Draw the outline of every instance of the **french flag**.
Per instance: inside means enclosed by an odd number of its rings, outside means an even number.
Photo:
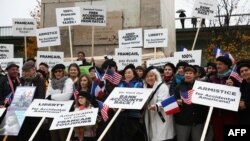
[[[167,114],[165,115],[170,115],[180,112],[180,109],[178,105],[174,96],[170,96],[170,97],[162,101],[161,104],[163,108],[165,113]]]
[[[225,54],[226,53],[222,50],[218,48],[214,48],[214,54],[215,58],[219,57],[220,56],[224,56]]]
[[[104,86],[103,89],[99,86],[97,81],[93,81],[92,84],[91,91],[91,95],[96,97],[100,99],[100,97],[101,99],[104,93]]]

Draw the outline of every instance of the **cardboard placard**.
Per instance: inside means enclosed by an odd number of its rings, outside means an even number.
[[[213,19],[216,13],[218,2],[215,0],[196,0],[193,8],[192,14],[194,17],[198,17],[208,19]]]
[[[167,28],[162,28],[164,29],[154,29],[144,30],[144,48],[163,47],[167,47],[168,41],[168,32]]]
[[[122,30],[120,30],[118,31],[119,41],[119,48],[134,47],[142,47],[143,43],[142,36],[142,29],[140,28],[136,29]]]
[[[14,18],[12,22],[13,37],[14,36],[36,36],[36,25],[37,27],[35,19],[30,19],[18,18]]]
[[[191,65],[199,65],[200,67],[201,63],[201,57],[202,51],[200,50],[192,50],[194,51],[179,52],[175,52],[174,54],[174,58],[177,59],[177,62],[186,62]]]
[[[0,59],[7,59],[14,58],[14,45],[12,44],[0,44]]]
[[[62,26],[79,25],[81,23],[80,16],[81,18],[80,11],[80,7],[68,7],[64,8],[56,8],[56,14],[57,22],[57,26]]]
[[[38,47],[43,47],[56,46],[61,45],[60,32],[60,31],[59,27],[48,27],[50,28],[45,28],[37,29],[37,34],[36,32],[37,39],[37,43]]]

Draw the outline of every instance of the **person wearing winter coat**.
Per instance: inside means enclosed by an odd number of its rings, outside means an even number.
[[[174,128],[173,116],[171,115],[166,115],[164,112],[163,108],[160,103],[162,101],[169,97],[169,90],[166,84],[163,82],[159,72],[154,67],[150,67],[146,69],[145,74],[145,79],[144,88],[152,88],[153,92],[150,97],[148,103],[147,101],[146,106],[145,117],[144,117],[147,133],[147,135],[148,141],[164,141],[171,140],[173,139],[175,135]]]

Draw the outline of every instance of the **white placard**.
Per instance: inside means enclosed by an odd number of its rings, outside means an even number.
[[[194,103],[202,105],[211,106],[219,108],[224,109],[235,111],[238,111],[241,94],[239,88],[237,87],[230,86],[218,84],[209,83],[207,82],[195,81],[193,88],[194,92],[192,95],[192,103]]]
[[[14,18],[12,22],[13,22],[12,24],[13,36],[36,36],[36,25],[37,27],[35,19],[24,19]]]
[[[14,51],[14,45],[12,44],[0,44],[0,59],[7,59],[14,58],[14,54],[13,49]]]
[[[80,65],[82,64],[82,61],[72,61],[74,62],[70,61],[68,62],[66,62],[62,63],[66,66],[64,67],[69,67],[70,64],[75,63],[79,66]]]
[[[19,66],[19,71],[21,75],[22,73],[23,59],[24,58],[13,58],[9,59],[0,59],[1,66],[3,70],[5,70],[7,66],[7,65],[9,62],[13,62],[17,65]]]
[[[1,108],[0,109],[0,118],[2,116],[6,109],[5,107]]]
[[[56,46],[61,45],[60,32],[60,31],[59,27],[51,27],[47,28],[37,29],[37,34],[36,32],[37,39],[37,43],[38,47],[43,47]]]
[[[144,30],[144,48],[163,47],[167,47],[168,41],[168,32],[167,28],[163,28],[165,29],[154,29]]]
[[[49,68],[50,71],[56,64],[63,63],[64,59],[64,52],[54,52],[42,51],[38,51],[37,54],[37,65],[38,65],[43,62],[44,63],[48,64]]]
[[[108,97],[105,101],[104,104],[108,105],[110,108],[114,108],[131,109],[142,109],[142,108],[150,95],[151,94],[153,89],[141,88],[125,88],[115,87],[115,88]]]
[[[107,16],[106,16],[107,11],[105,6],[95,6],[89,5],[85,5],[80,7],[81,15],[81,23],[82,25],[95,26],[106,26],[107,21],[106,20]]]
[[[117,62],[118,71],[119,70],[125,69],[123,68],[129,64],[135,64],[133,65],[138,66],[142,64],[142,49],[140,48],[116,48],[115,50],[115,54],[114,58],[115,62]]]
[[[142,40],[142,29],[140,28],[136,29],[122,30],[120,30],[118,31],[119,39],[119,48],[132,47],[141,47],[143,45]]]
[[[55,117],[51,125],[50,130],[63,129],[65,128],[78,127],[86,126],[95,125],[97,117],[98,112],[98,108],[91,108],[93,109],[89,109],[78,111],[77,111],[66,113],[61,114]]]
[[[201,63],[201,59],[202,51],[200,50],[192,50],[194,51],[179,52],[175,52],[174,54],[174,58],[177,59],[177,62],[186,62],[191,65],[199,65],[200,67]]]
[[[79,25],[81,22],[80,16],[81,17],[80,11],[80,7],[67,7],[65,8],[56,8],[56,14],[57,22],[57,26],[62,26]]]
[[[198,17],[208,19],[213,19],[216,13],[218,2],[215,0],[196,0],[193,8],[192,14],[194,17]]]
[[[34,99],[33,101],[25,113],[25,116],[36,117],[46,117],[53,118],[59,114],[63,113],[67,113],[70,109],[73,103],[73,100],[63,101],[58,101],[43,99]]]
[[[178,63],[176,59],[173,57],[170,57],[166,58],[161,58],[152,60],[148,60],[146,61],[147,65],[147,67],[152,66],[158,67],[162,67],[166,64],[169,63],[169,62],[174,64],[175,65]]]

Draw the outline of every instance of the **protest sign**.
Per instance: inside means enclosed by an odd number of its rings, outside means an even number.
[[[194,51],[180,52],[175,52],[174,54],[174,58],[177,59],[177,62],[186,62],[190,64],[191,65],[199,65],[200,67],[201,63],[201,57],[202,51],[200,50],[192,50]]]
[[[213,19],[216,13],[216,11],[218,3],[216,0],[196,0],[193,8],[192,15],[195,17],[203,18],[208,19]]]
[[[69,7],[65,8],[56,8],[56,14],[57,22],[57,26],[62,26],[79,25],[81,22],[80,18],[81,16],[80,11],[80,7]]]
[[[140,48],[116,48],[115,50],[115,54],[114,58],[116,63],[117,61],[117,66],[119,70],[121,70],[126,66],[129,64],[135,64],[133,65],[138,66],[142,64],[141,62],[142,58],[142,49]]]
[[[118,31],[119,41],[119,48],[132,47],[141,47],[143,45],[142,40],[142,29],[140,28],[136,29],[122,30],[120,30]]]
[[[0,63],[3,70],[5,70],[7,66],[7,65],[9,62],[13,62],[17,65],[19,66],[19,71],[21,75],[22,73],[23,59],[24,58],[13,58],[9,59],[0,59]]]
[[[132,109],[141,109],[148,98],[152,92],[152,89],[138,88],[125,88],[115,87],[115,88],[108,97],[105,101],[104,103],[110,107],[111,108]]]
[[[107,11],[105,6],[97,6],[87,5],[83,5],[80,7],[81,15],[81,23],[82,25],[95,26],[106,26]]]
[[[69,111],[73,103],[73,100],[65,101],[57,101],[42,99],[34,99],[33,101],[25,113],[25,116],[38,117],[46,117],[53,118],[57,115],[61,113],[65,113]]]
[[[165,29],[154,29],[144,30],[144,48],[163,47],[167,47],[168,37],[168,32],[167,28],[163,28]]]
[[[14,51],[13,53],[14,47],[14,45],[12,44],[0,44],[0,59],[7,59],[15,57],[14,56]]]
[[[56,64],[63,63],[64,59],[64,52],[55,52],[41,51],[37,51],[37,62],[36,64],[38,65],[43,62],[44,63],[45,63],[49,66],[49,70],[51,70]]]
[[[174,64],[175,66],[178,62],[177,61],[174,57],[169,57],[167,58],[161,58],[152,60],[148,60],[146,61],[148,68],[149,66],[160,67],[164,67],[165,64],[169,63],[169,62]]]
[[[81,66],[79,67],[80,69],[80,73],[83,74],[89,75],[89,68],[93,66]]]
[[[0,109],[0,118],[2,116],[6,109],[5,107],[1,108]]]
[[[224,109],[235,111],[238,111],[241,94],[239,88],[237,87],[230,86],[205,82],[199,81],[195,81],[193,88],[194,92],[192,95],[192,103],[194,103],[202,105],[211,106],[219,108]]]
[[[51,125],[50,130],[63,129],[65,128],[78,127],[86,126],[95,125],[98,111],[98,108],[93,108],[91,109],[87,109],[79,111],[70,112],[61,114],[55,117]]]
[[[14,36],[36,36],[36,23],[35,19],[26,19],[14,18],[12,22],[13,37]]]
[[[60,32],[59,27],[48,27],[50,28],[45,28],[37,29],[36,38],[37,36],[37,43],[38,47],[45,47],[54,46],[61,45]]]

